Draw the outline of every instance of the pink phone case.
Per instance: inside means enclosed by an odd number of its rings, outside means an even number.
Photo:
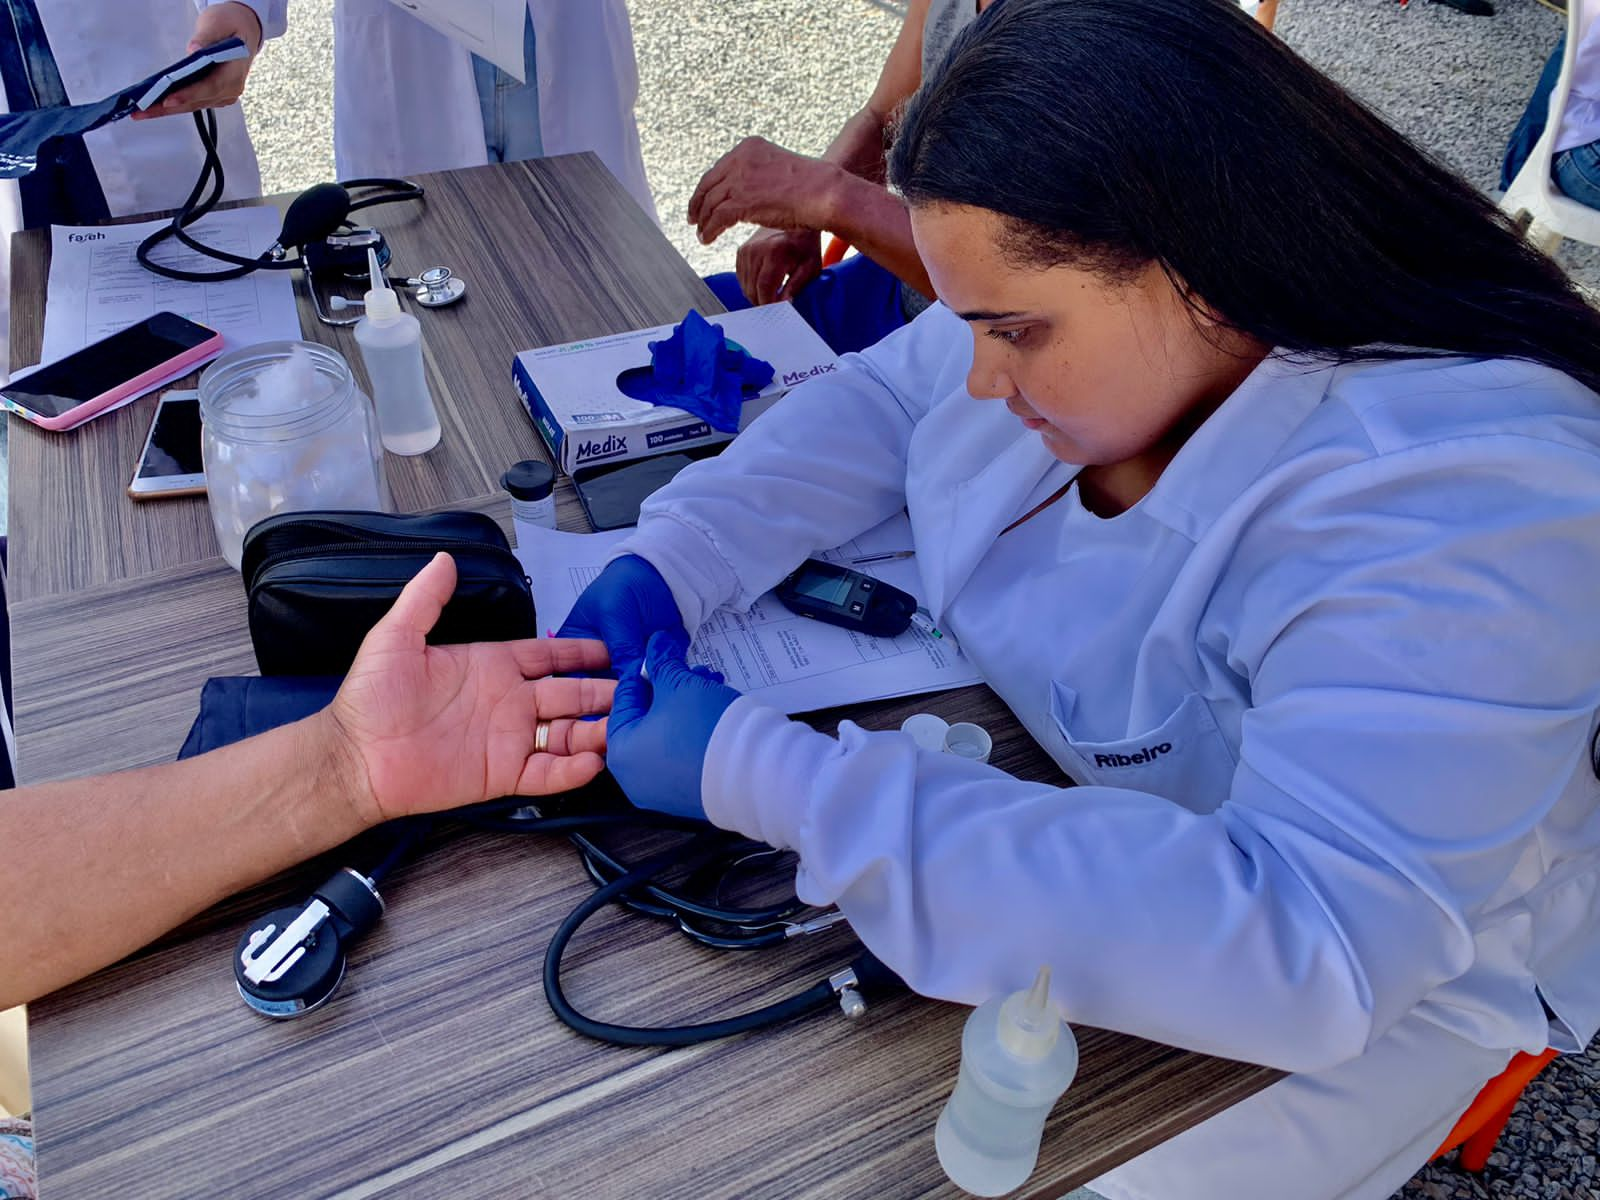
[[[52,431],[64,431],[84,422],[121,401],[182,372],[223,349],[223,334],[217,333],[205,341],[155,366],[122,384],[55,417],[48,417],[26,409],[12,401],[5,401],[5,407],[40,427]]]

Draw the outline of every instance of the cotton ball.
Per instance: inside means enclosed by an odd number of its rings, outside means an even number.
[[[245,382],[230,400],[227,410],[232,414],[254,417],[263,417],[306,409],[328,396],[331,390],[330,383],[319,374],[315,362],[303,345],[294,345],[288,356],[271,364],[252,379]]]
[[[270,363],[251,379],[239,380],[226,397],[223,419],[206,427],[206,469],[212,512],[224,558],[237,567],[245,534],[258,520],[278,512],[385,508],[368,408],[358,392],[339,393],[350,385],[349,377],[331,376],[303,346],[293,346],[287,355]],[[224,433],[226,419],[243,417],[242,428]]]

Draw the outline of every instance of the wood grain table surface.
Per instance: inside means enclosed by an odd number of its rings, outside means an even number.
[[[300,900],[341,861],[337,852],[233,898],[126,961],[30,1006],[34,1102],[42,1190],[49,1200],[286,1197],[740,1197],[956,1197],[933,1156],[932,1125],[954,1079],[964,1009],[907,996],[875,1005],[856,1023],[831,1015],[755,1035],[672,1052],[611,1048],[571,1034],[547,1009],[539,980],[544,948],[556,925],[592,887],[570,848],[560,840],[456,830],[385,888],[390,914],[353,952],[345,986],[327,1008],[297,1022],[271,1023],[246,1010],[233,990],[230,955],[247,920]],[[10,588],[20,773],[29,783],[170,760],[183,740],[207,676],[252,673],[241,581],[219,558],[203,499],[132,503],[123,492],[156,401],[152,396],[63,436],[11,419]],[[516,350],[679,320],[689,307],[720,311],[710,292],[591,154],[424,176],[428,200],[367,213],[394,245],[396,270],[446,263],[469,283],[463,304],[423,314],[427,364],[445,429],[441,447],[421,458],[385,460],[397,508],[473,507],[511,524],[497,477],[512,460],[546,455],[509,382]],[[1271,1083],[1277,1073],[1080,1026],[1081,1072],[1048,1124],[1039,1169],[1021,1195],[1052,1198]],[[705,951],[641,917],[600,915],[568,951],[568,993],[591,1014],[644,1025],[710,1019],[787,995],[842,967],[855,953],[847,933],[827,933],[760,956]],[[891,728],[916,708],[982,722],[996,734],[995,764],[1023,778],[1066,781],[987,688],[817,714],[822,729],[846,714],[872,728]],[[34,362],[40,344],[50,245],[36,230],[13,240],[12,362]],[[301,300],[304,333],[360,362],[350,333],[319,325]],[[562,527],[586,528],[566,480],[557,491]]]

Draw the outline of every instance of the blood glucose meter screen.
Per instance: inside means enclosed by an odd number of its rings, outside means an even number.
[[[852,583],[848,577],[829,577],[818,574],[806,573],[795,582],[795,590],[801,594],[835,606],[842,604],[851,592]]]
[[[183,475],[200,475],[203,471],[201,448],[201,424],[198,399],[167,400],[160,407],[147,452],[138,471],[138,478],[160,478]]]

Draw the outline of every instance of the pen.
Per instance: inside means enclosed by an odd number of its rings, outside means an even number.
[[[904,559],[915,556],[915,550],[908,549],[853,558],[849,561],[854,565],[859,565],[885,561]]]

